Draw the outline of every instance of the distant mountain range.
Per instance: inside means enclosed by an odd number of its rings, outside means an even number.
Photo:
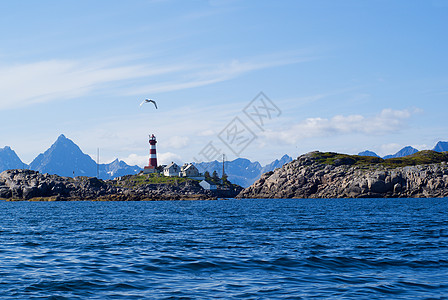
[[[109,164],[97,164],[90,156],[86,154],[71,140],[62,135],[60,135],[52,146],[43,153],[39,154],[29,165],[23,163],[16,153],[8,146],[0,149],[0,172],[9,169],[30,169],[44,173],[55,174],[68,177],[77,176],[81,176],[96,177],[98,173],[100,179],[111,179],[140,172],[142,168],[135,166],[129,166],[124,162],[117,159]],[[258,179],[263,173],[275,170],[292,161],[292,157],[285,155],[280,159],[278,159],[267,165],[263,166],[257,161],[253,162],[247,159],[241,158],[225,162],[225,171],[230,181],[244,187],[248,187]],[[222,174],[222,162],[216,161],[208,162],[194,163],[200,172],[209,171],[211,175],[215,169],[220,177]],[[402,149],[393,155],[384,156],[384,158],[403,157],[416,153],[418,150],[409,146]],[[439,152],[448,151],[448,142],[438,142],[433,150]],[[375,153],[371,151],[365,151],[358,154],[365,156],[379,156]]]
[[[417,153],[419,150],[410,146],[406,146],[393,155],[387,155],[382,158],[384,159],[395,158],[404,157]],[[439,141],[436,145],[432,150],[438,152],[443,152],[448,151],[448,142]],[[378,155],[374,152],[368,150],[358,153],[359,156],[368,156],[381,157]]]
[[[383,157],[385,159],[403,157],[408,156],[414,154],[420,151],[410,146],[407,146],[403,148],[396,153],[392,155],[388,155]]]
[[[122,161],[116,160],[108,164],[98,164],[88,155],[83,153],[81,149],[71,140],[62,135],[60,135],[54,144],[47,150],[43,153],[39,154],[29,165],[23,163],[14,151],[8,145],[0,150],[0,172],[9,169],[22,169],[26,168],[44,173],[55,174],[68,177],[81,176],[96,177],[98,173],[100,179],[112,179],[121,176],[131,174],[135,174],[142,170],[139,166],[130,166]]]
[[[259,179],[262,174],[266,172],[272,171],[283,166],[283,165],[292,161],[292,157],[285,155],[280,159],[278,159],[267,165],[263,167],[259,162],[251,162],[250,160],[242,158],[238,158],[232,161],[225,162],[225,172],[230,182],[235,183],[243,187],[247,187],[254,183],[255,181]],[[208,162],[195,163],[195,165],[201,173],[208,171],[211,175],[215,170],[221,178],[222,174],[222,162],[216,161]]]
[[[96,177],[98,173],[100,179],[111,179],[140,172],[142,168],[135,166],[129,166],[124,162],[117,159],[109,164],[97,164],[90,156],[86,154],[71,140],[66,138],[62,133],[46,152],[40,154],[28,165],[22,162],[15,152],[8,146],[0,149],[0,172],[10,169],[29,169],[37,171],[41,173],[55,174],[68,177],[81,176]],[[266,166],[262,167],[259,162],[252,162],[247,159],[239,158],[225,163],[225,171],[231,182],[244,186],[248,186],[254,182],[265,172],[274,170],[293,159],[285,154],[280,160],[276,160]],[[199,170],[203,172],[207,169],[211,174],[216,169],[221,177],[222,171],[222,163],[217,161],[196,164]]]

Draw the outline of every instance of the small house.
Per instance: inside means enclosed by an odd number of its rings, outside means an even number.
[[[181,171],[179,166],[176,163],[172,162],[166,166],[163,171],[163,174],[166,176],[170,177],[175,176],[179,176]]]
[[[181,168],[181,176],[184,177],[199,177],[200,175],[200,174],[197,168],[191,163],[187,164],[184,164]]]
[[[216,185],[205,180],[203,180],[199,183],[202,188],[206,190],[217,190],[217,186]]]

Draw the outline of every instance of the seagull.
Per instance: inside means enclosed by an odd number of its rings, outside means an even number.
[[[155,101],[151,99],[145,99],[142,103],[141,101],[140,108],[143,104],[148,103],[150,102],[154,104],[156,109],[158,109],[157,105]]]

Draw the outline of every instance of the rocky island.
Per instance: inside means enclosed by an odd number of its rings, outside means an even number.
[[[406,157],[386,159],[375,157],[362,156],[333,153],[312,152],[301,156],[295,160],[274,171],[263,174],[259,180],[244,190],[236,197],[241,198],[387,198],[414,197],[448,197],[448,152],[441,153],[427,150]]]
[[[252,185],[244,190],[237,185],[229,184],[213,191],[204,189],[197,180],[187,178],[167,177],[156,174],[127,175],[111,180],[103,180],[92,177],[67,177],[40,173],[36,171],[18,169],[8,170],[0,173],[0,199],[13,200],[94,200],[115,201],[138,200],[199,200],[224,198],[357,198],[448,197],[448,152],[438,152],[427,150],[406,157],[386,159],[375,157],[331,153],[313,152],[300,156],[295,160],[274,171],[265,173]]]
[[[235,197],[243,188],[230,184],[215,190],[206,190],[200,186],[199,181],[187,178],[177,178],[171,177],[165,178],[156,174],[146,175],[141,174],[124,176],[111,180],[103,180],[92,177],[64,177],[56,175],[44,174],[32,170],[12,169],[0,173],[0,199],[15,200],[65,201],[70,200],[93,200],[116,201],[163,200],[208,200],[226,197],[227,198]]]

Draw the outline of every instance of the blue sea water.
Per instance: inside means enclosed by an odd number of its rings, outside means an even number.
[[[448,199],[292,199],[286,200],[228,200],[206,201],[116,202],[0,202],[0,298],[6,299],[221,299],[448,299]]]

